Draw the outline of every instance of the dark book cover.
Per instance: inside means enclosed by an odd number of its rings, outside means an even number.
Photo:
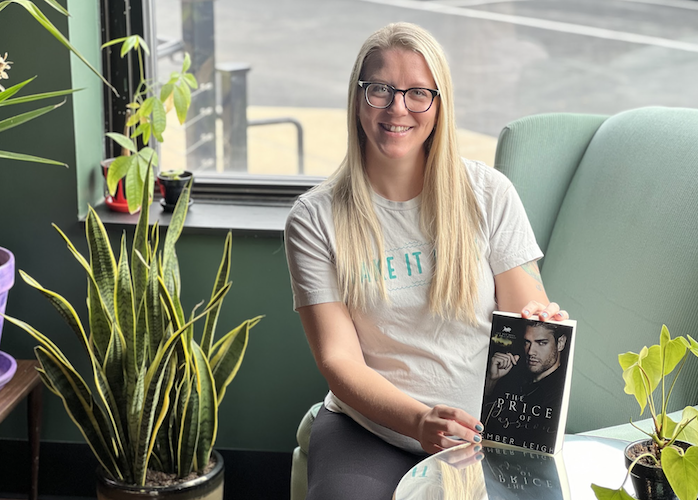
[[[483,436],[485,440],[543,453],[554,454],[561,450],[565,428],[571,380],[576,324],[575,320],[539,322],[537,318],[525,319],[517,314],[495,312],[493,317],[481,419],[484,426]]]

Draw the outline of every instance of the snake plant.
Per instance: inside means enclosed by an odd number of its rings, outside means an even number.
[[[21,272],[22,279],[47,298],[67,322],[82,344],[91,366],[89,379],[83,378],[59,348],[47,337],[23,321],[7,317],[9,321],[22,328],[39,341],[35,353],[40,363],[39,372],[46,386],[62,400],[70,417],[78,427],[107,475],[124,484],[144,485],[148,468],[186,477],[191,471],[200,471],[208,464],[218,425],[218,409],[228,385],[238,371],[248,343],[249,330],[262,318],[248,319],[213,343],[222,301],[232,286],[229,281],[232,236],[228,234],[210,300],[200,312],[198,305],[187,318],[180,302],[180,276],[175,244],[181,232],[186,215],[190,190],[187,185],[175,209],[163,245],[159,240],[157,223],[149,230],[147,209],[141,211],[130,252],[123,236],[117,261],[104,227],[95,211],[91,208],[85,222],[90,259],[80,254],[63,232],[57,228],[71,252],[87,273],[88,330],[70,303],[60,295],[43,287],[26,273]],[[150,167],[146,172],[141,206],[149,207]],[[203,331],[197,342],[194,333],[194,324],[203,319]]]

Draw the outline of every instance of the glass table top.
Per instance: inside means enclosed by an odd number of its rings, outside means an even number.
[[[623,454],[627,442],[613,439],[588,436],[566,435],[562,451],[554,456],[508,448],[487,441],[479,453],[474,452],[474,446],[468,443],[425,458],[402,478],[394,494],[394,500],[585,500],[596,500],[590,484],[594,483],[610,488],[618,488],[625,479],[626,471]],[[634,494],[629,480],[625,486],[629,493]]]

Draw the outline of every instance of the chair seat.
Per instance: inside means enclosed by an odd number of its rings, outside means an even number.
[[[294,449],[292,459],[291,482],[291,500],[304,500],[307,493],[307,456],[312,425],[322,405],[322,401],[315,404],[306,412],[299,425],[296,436],[299,446]]]

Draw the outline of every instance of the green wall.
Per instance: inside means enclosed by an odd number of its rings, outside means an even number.
[[[38,74],[30,89],[32,93],[81,86],[88,90],[51,113],[35,121],[0,134],[0,149],[54,158],[71,165],[67,168],[0,160],[0,245],[14,252],[18,268],[26,271],[43,285],[64,295],[84,318],[86,277],[50,224],[55,223],[71,238],[81,252],[85,253],[84,230],[77,216],[102,188],[98,167],[102,147],[100,82],[46,32],[22,9],[13,4],[0,14],[0,52],[8,51],[15,64],[10,73],[10,84]],[[295,446],[295,428],[309,406],[323,397],[327,387],[315,366],[296,313],[292,311],[292,302],[281,234],[235,235],[233,242],[233,289],[227,298],[219,322],[219,335],[251,316],[263,314],[265,318],[252,330],[247,356],[222,405],[217,447],[288,452]],[[178,247],[183,285],[182,301],[187,310],[209,296],[222,251],[225,233],[220,231],[205,232],[185,230]],[[7,314],[27,321],[56,342],[84,375],[88,365],[79,343],[51,306],[19,278],[9,296]],[[82,0],[70,1],[73,17],[70,22],[41,5],[61,31],[74,33],[71,39],[96,61],[100,53],[89,46],[100,37],[95,8]],[[43,440],[82,442],[82,437],[64,412],[61,401],[45,389]],[[32,358],[33,339],[21,330],[5,324],[1,349],[18,358]],[[20,407],[0,425],[0,439],[26,438],[25,413]],[[107,230],[117,239],[124,228],[112,227]],[[0,119],[9,112],[20,109],[1,108]]]

